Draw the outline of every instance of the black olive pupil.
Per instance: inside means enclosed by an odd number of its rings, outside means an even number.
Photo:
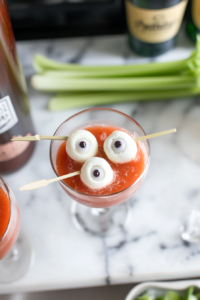
[[[93,171],[94,178],[95,177],[99,177],[100,175],[100,171],[96,169],[96,170]]]
[[[114,144],[116,148],[120,148],[122,144],[121,141],[116,141]]]
[[[86,142],[82,141],[79,143],[79,144],[81,148],[85,148],[86,146]]]

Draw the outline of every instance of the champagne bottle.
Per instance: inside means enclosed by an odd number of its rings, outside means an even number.
[[[173,47],[175,43],[178,32],[180,28],[188,0],[125,0],[126,11],[129,42],[132,49],[138,54],[144,56],[155,56],[163,53],[167,51]]]
[[[200,34],[200,0],[191,0],[189,3],[189,9],[188,20],[186,26],[186,30],[190,38],[195,42],[196,42],[196,37],[199,32]]]
[[[15,41],[11,25],[9,14],[5,0],[0,0],[0,173],[6,173],[15,171],[24,165],[28,160],[33,152],[34,147],[34,143],[11,142],[11,138],[19,136],[24,136],[28,134],[33,135],[35,134],[31,117],[29,103],[27,96],[26,84],[21,69],[18,59],[15,45]]]

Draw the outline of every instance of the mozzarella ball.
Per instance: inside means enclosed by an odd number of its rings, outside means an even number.
[[[109,164],[105,159],[98,157],[92,157],[87,160],[83,165],[81,169],[81,172],[80,177],[83,183],[87,186],[92,189],[100,189],[110,184],[113,179],[113,171]]]
[[[96,155],[96,154],[98,150],[98,144],[96,139],[94,135],[90,132],[86,130],[78,130],[69,135],[68,140],[67,138],[66,149],[67,153],[72,159],[81,163],[85,162],[86,160]]]
[[[124,163],[128,162],[132,160],[136,157],[137,151],[137,147],[136,143],[133,138],[128,133],[121,131],[114,131],[113,133],[108,136],[104,143],[104,150],[107,156],[112,162],[117,163]]]

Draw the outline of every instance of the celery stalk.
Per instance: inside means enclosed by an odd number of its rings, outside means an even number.
[[[36,55],[34,59],[34,66],[37,72],[39,73],[51,71],[57,72],[61,72],[61,71],[67,75],[68,74],[73,73],[78,75],[92,77],[111,77],[148,76],[168,74],[179,74],[188,68],[188,64],[191,58],[183,60],[164,63],[152,63],[144,64],[126,65],[104,66],[87,66],[75,64],[69,64],[57,63],[41,55]]]
[[[135,78],[136,76],[136,72],[133,74],[132,70],[123,70],[117,69],[114,71],[106,71],[102,70],[96,71],[97,70],[89,71],[90,72],[80,70],[76,71],[77,70],[73,71],[53,70],[47,70],[44,72],[40,72],[38,67],[38,73],[45,76],[56,77],[68,79],[71,79],[78,78],[76,79],[93,78]],[[159,73],[156,69],[155,71],[155,75],[151,70],[149,70],[150,74],[149,75],[147,71],[145,75],[145,76],[144,75],[140,69],[141,73],[141,75],[138,71],[138,77],[142,77],[152,76],[150,77],[161,75],[165,76],[170,75],[179,75],[178,73],[174,74],[171,74],[171,70],[165,70],[164,74],[162,69],[161,69]]]
[[[48,106],[51,111],[55,111],[77,107],[81,107],[95,105],[102,105],[114,103],[125,102],[139,101],[158,100],[174,98],[180,98],[189,96],[193,95],[194,96],[200,93],[199,89],[195,88],[195,89],[168,90],[164,91],[154,91],[148,92],[150,91],[126,92],[111,92],[89,93],[75,93],[59,94],[51,99]]]
[[[133,78],[111,78],[105,79],[101,78],[99,79],[69,79],[65,78],[55,77],[44,75],[36,75],[32,77],[31,83],[33,87],[41,91],[55,92],[64,91],[128,91],[149,90],[147,91],[156,90],[163,90],[183,88],[183,89],[195,87],[197,84],[197,78],[194,76],[190,76],[186,75],[182,76],[165,76],[155,77]]]

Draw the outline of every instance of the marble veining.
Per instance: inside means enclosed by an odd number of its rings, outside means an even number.
[[[188,213],[194,208],[199,208],[200,187],[199,183],[200,165],[200,108],[198,99],[189,98],[177,100],[149,102],[112,104],[107,106],[121,111],[131,116],[140,123],[148,134],[176,127],[179,132],[168,136],[151,140],[151,163],[149,172],[143,185],[139,190],[129,201],[132,213],[131,220],[125,229],[118,234],[107,238],[94,236],[77,230],[73,225],[70,215],[71,200],[56,182],[45,188],[26,192],[19,192],[18,188],[26,183],[44,178],[49,179],[54,177],[49,160],[49,141],[38,142],[33,156],[26,166],[17,172],[5,177],[16,195],[21,213],[21,229],[30,240],[35,251],[35,263],[25,277],[18,281],[9,285],[0,285],[0,293],[6,293],[16,291],[36,290],[90,286],[159,279],[169,279],[199,276],[200,272],[199,260],[200,256],[200,246],[183,242],[180,237],[180,227],[187,217]],[[141,63],[149,62],[150,58],[142,58],[132,53],[128,46],[125,36],[104,37],[21,42],[17,44],[19,55],[27,81],[32,113],[37,133],[44,134],[52,134],[62,121],[81,110],[81,108],[52,113],[48,111],[47,106],[50,95],[33,90],[29,85],[30,77],[34,72],[32,65],[33,56],[38,52],[60,61],[94,65]],[[157,61],[167,61],[189,57],[193,47],[183,32],[179,37],[177,48],[155,59]]]

